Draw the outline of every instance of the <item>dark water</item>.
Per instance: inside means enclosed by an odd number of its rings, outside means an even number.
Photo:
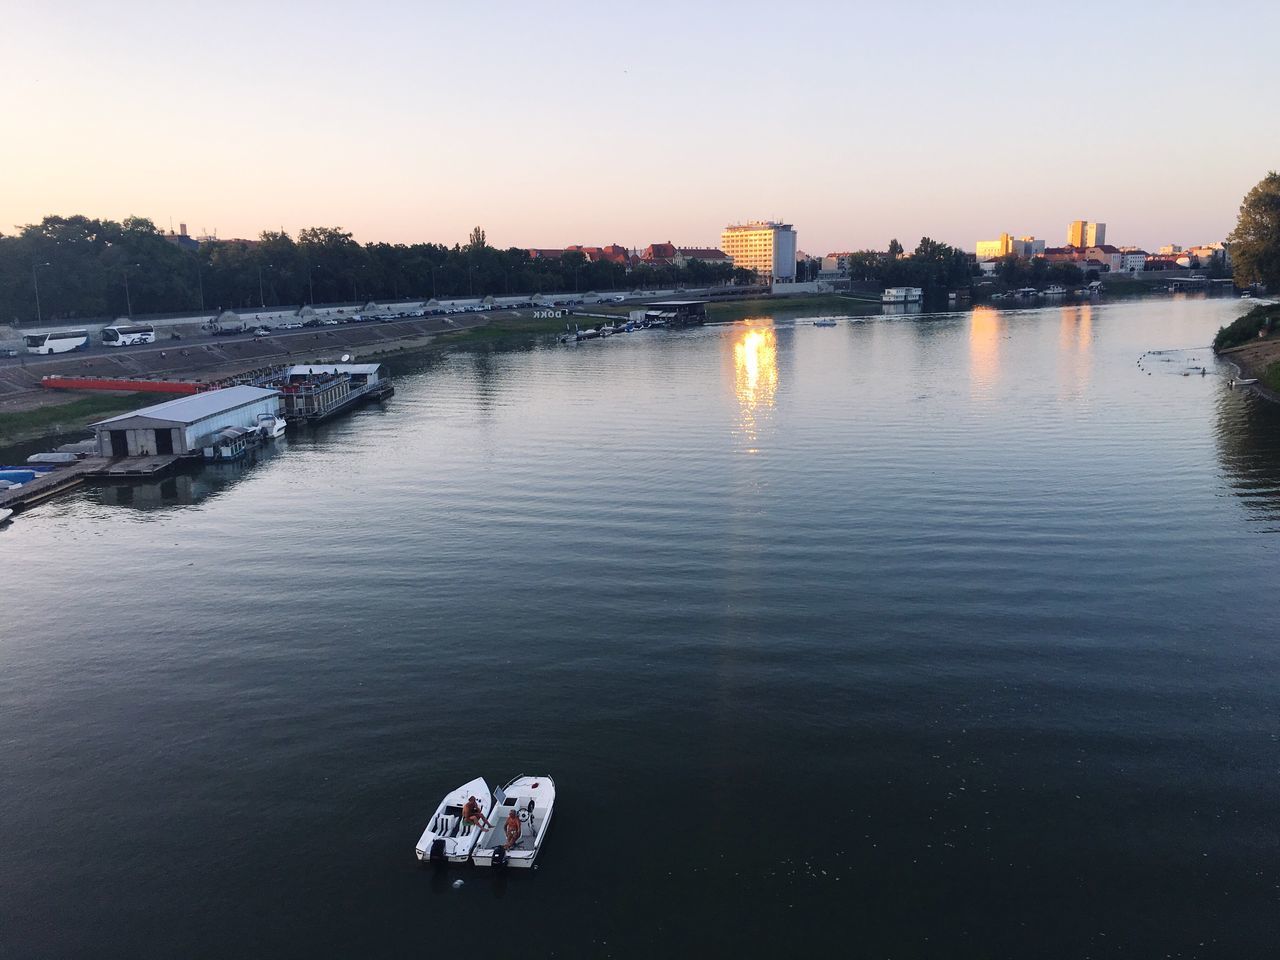
[[[0,533],[5,582],[0,662],[0,957],[562,956],[1151,957],[1274,957],[1278,914],[1280,411],[1228,388],[1206,349],[1138,359],[1145,350],[1202,346],[1240,307],[1224,300],[1165,302],[877,321],[826,328],[767,321],[501,353],[458,354],[403,371],[394,402],[304,434],[248,470],[210,471],[148,487],[90,490],[33,511]],[[561,798],[537,872],[500,878],[468,869],[418,870],[412,847],[440,794],[478,774],[498,783],[521,772],[554,774]],[[1210,365],[1210,376],[1180,377],[1192,357]]]

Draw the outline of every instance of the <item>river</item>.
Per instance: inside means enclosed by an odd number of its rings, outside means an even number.
[[[0,641],[0,956],[592,957],[829,955],[879,957],[1265,957],[1276,946],[1280,611],[1280,410],[1228,384],[1205,344],[1243,308],[1231,300],[1171,300],[876,318],[825,328],[782,314],[681,331],[649,331],[576,345],[457,353],[399,363],[395,400],[286,439],[251,466],[209,468],[150,485],[89,488],[18,517],[0,533],[5,583]],[[412,847],[443,792],[480,774],[495,785],[521,773],[554,775],[560,800],[535,872],[419,869]]]

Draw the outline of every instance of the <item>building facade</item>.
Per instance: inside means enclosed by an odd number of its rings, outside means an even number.
[[[168,455],[188,456],[199,453],[209,439],[228,427],[253,428],[260,414],[280,414],[281,396],[278,390],[240,385],[183,397],[146,407],[93,424],[99,455],[106,457],[130,457]]]
[[[1081,220],[1071,222],[1068,231],[1067,245],[1082,248],[1101,246],[1105,244],[1106,224]]]
[[[976,256],[979,261],[1002,258],[1013,254],[1013,242],[1011,236],[1007,233],[1002,233],[998,240],[979,240],[976,245]]]
[[[684,247],[675,245],[669,241],[665,243],[657,243],[648,245],[640,256],[640,262],[648,264],[684,267],[694,262],[709,264],[725,264],[732,265],[733,261],[725,252],[717,248],[701,247]]]
[[[744,224],[730,224],[721,234],[721,250],[732,259],[734,266],[755,271],[759,276],[772,280],[795,281],[797,234],[792,225],[774,221],[750,221]]]

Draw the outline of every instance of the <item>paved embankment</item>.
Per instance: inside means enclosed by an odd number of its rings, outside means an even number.
[[[47,357],[24,357],[0,365],[0,411],[17,411],[64,401],[67,394],[41,389],[40,380],[45,375],[112,377],[174,377],[198,380],[218,379],[241,371],[302,358],[337,359],[342,353],[352,353],[364,358],[426,344],[441,333],[482,325],[502,317],[498,314],[473,314],[454,317],[358,323],[294,330],[276,330],[259,339],[248,335],[160,341],[152,345],[114,349],[97,346],[87,351]]]

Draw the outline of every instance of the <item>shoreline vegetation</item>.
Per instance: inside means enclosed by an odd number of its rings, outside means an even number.
[[[1212,343],[1215,354],[1226,358],[1236,365],[1243,377],[1256,378],[1262,394],[1271,400],[1280,401],[1280,304],[1260,304],[1220,330]]]
[[[42,405],[28,410],[0,413],[0,448],[10,445],[84,431],[89,423],[151,403],[160,402],[156,395],[141,393],[92,393],[78,395],[62,403]]]

